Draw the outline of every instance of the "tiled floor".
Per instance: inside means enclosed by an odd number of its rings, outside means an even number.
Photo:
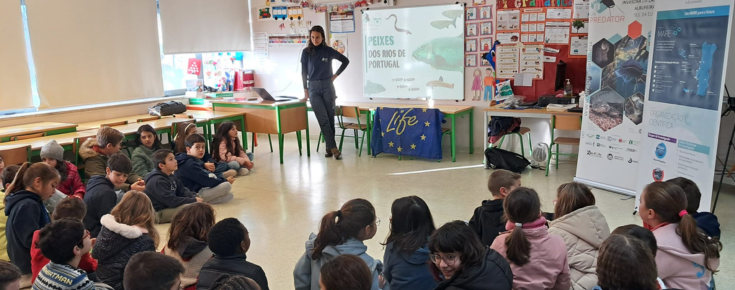
[[[372,202],[382,222],[374,239],[365,241],[370,255],[382,260],[383,248],[380,244],[387,237],[391,203],[397,198],[410,195],[421,196],[430,206],[437,227],[451,220],[468,220],[477,206],[490,195],[486,188],[487,178],[491,172],[480,165],[482,158],[482,152],[458,154],[457,162],[452,162],[447,151],[443,162],[424,160],[398,160],[397,156],[387,155],[371,158],[364,151],[362,157],[358,157],[353,143],[344,143],[344,160],[325,159],[322,153],[312,152],[311,157],[299,156],[295,140],[287,139],[283,165],[278,164],[278,151],[270,153],[266,142],[256,149],[256,167],[249,176],[238,178],[234,185],[235,200],[227,204],[215,206],[218,220],[228,217],[238,217],[250,231],[252,246],[247,254],[250,261],[264,267],[271,289],[293,289],[292,271],[295,263],[304,252],[304,243],[311,232],[316,232],[322,216],[327,212],[339,209],[342,203],[354,198],[364,198]],[[722,225],[724,245],[719,274],[715,276],[720,289],[735,289],[735,254],[732,249],[735,244],[735,209],[735,187],[725,187],[719,202],[717,214]],[[576,168],[573,162],[561,163],[558,171],[552,170],[548,178],[539,170],[527,170],[523,175],[522,184],[537,190],[541,197],[544,211],[552,211],[556,188],[561,184],[572,181]],[[627,224],[640,224],[640,218],[633,215],[634,200],[621,195],[594,189],[598,205],[606,217],[611,229]],[[168,225],[160,225],[161,236],[165,239]]]

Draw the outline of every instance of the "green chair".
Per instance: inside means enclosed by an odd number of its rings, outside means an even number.
[[[368,129],[367,120],[363,123],[361,120],[361,115],[359,107],[353,106],[340,106],[338,111],[342,112],[338,115],[338,122],[342,132],[340,140],[339,149],[341,152],[344,138],[345,130],[353,130],[353,134],[355,139],[355,144],[357,150],[358,148],[358,139],[360,139],[359,152],[358,156],[361,156],[362,151],[365,139],[365,135]],[[357,123],[348,123],[344,122],[344,117],[353,118],[357,119]],[[362,132],[362,137],[358,137],[358,130]]]
[[[582,120],[581,116],[552,115],[551,120],[551,138],[552,142],[549,146],[548,157],[546,169],[546,176],[548,176],[550,164],[551,154],[557,155],[556,156],[555,168],[558,169],[558,165],[559,155],[569,155],[574,156],[578,154],[569,154],[559,153],[559,145],[580,145],[580,138],[559,137],[555,139],[554,135],[556,130],[577,131],[581,130],[581,124]],[[552,153],[552,149],[556,144],[556,152]]]
[[[335,116],[338,120],[338,124],[343,131],[344,133],[345,128],[343,128],[342,123],[339,123],[342,114],[340,106],[336,106],[335,109]],[[325,142],[323,135],[323,134],[320,129],[320,132],[317,145],[316,152],[319,152],[320,144]],[[339,147],[339,148],[340,152],[342,149],[341,143]],[[346,123],[343,125],[347,125],[349,124],[351,125],[353,123]]]
[[[511,132],[506,134],[502,136],[500,141],[498,143],[497,148],[501,148],[505,137],[511,134],[511,138],[513,134],[518,136],[520,140],[521,150],[521,154],[525,159],[525,152],[523,139],[523,135],[524,135],[531,132],[530,128],[524,127],[520,127],[520,130],[517,132]],[[530,155],[531,157],[533,148],[532,145],[531,136],[529,133],[528,138],[529,157]]]

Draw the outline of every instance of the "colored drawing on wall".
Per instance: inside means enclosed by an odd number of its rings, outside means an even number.
[[[480,34],[484,36],[494,35],[493,34],[493,26],[494,26],[493,22],[489,21],[490,22],[485,22],[481,23],[481,27]]]
[[[480,51],[484,52],[488,52],[492,46],[495,38],[489,37],[485,38],[481,38],[480,41],[480,48],[479,46]]]
[[[477,39],[466,39],[465,42],[465,51],[468,52],[477,52]]]
[[[466,8],[466,20],[471,21],[473,21],[478,19],[478,13],[477,15],[478,9],[475,7],[470,7]]]
[[[486,0],[473,0],[473,6],[480,6],[485,5]]]
[[[488,20],[493,19],[493,6],[482,6],[484,7],[480,7],[480,16],[479,14],[480,19],[484,20]]]
[[[468,67],[476,67],[477,65],[477,55],[475,54],[469,54],[465,55],[465,66]]]
[[[466,25],[466,36],[469,37],[474,36],[478,36],[478,24],[476,23],[471,23]]]

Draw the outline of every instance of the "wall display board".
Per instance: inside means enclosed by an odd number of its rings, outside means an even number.
[[[362,14],[364,72],[363,91],[365,96],[371,98],[396,98],[465,99],[464,78],[465,66],[477,66],[477,54],[473,54],[475,58],[465,56],[465,7],[461,4],[418,7],[364,10]],[[479,37],[481,25],[475,25],[472,32]]]
[[[645,186],[653,181],[663,181],[677,177],[685,177],[694,181],[699,187],[702,194],[699,211],[709,211],[710,207],[715,167],[720,118],[725,81],[725,69],[730,48],[733,7],[733,0],[703,0],[699,1],[674,1],[665,5],[656,5],[654,28],[651,41],[652,48],[646,81],[645,107],[643,113],[646,118],[642,131],[640,151],[640,161],[636,191],[639,196]]]
[[[654,0],[645,0],[630,4],[623,1],[611,9],[603,5],[593,5],[590,10],[589,45],[587,52],[587,77],[586,90],[588,96],[584,106],[581,139],[577,171],[575,180],[596,187],[634,196],[639,163],[641,132],[647,117],[643,112],[646,83],[650,51],[650,40],[653,23]]]

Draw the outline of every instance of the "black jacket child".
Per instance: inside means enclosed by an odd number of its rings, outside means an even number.
[[[103,175],[97,175],[91,177],[86,187],[86,192],[84,199],[87,209],[86,215],[83,221],[86,229],[89,230],[92,238],[96,238],[100,232],[102,227],[100,220],[103,216],[110,213],[117,203],[117,194],[115,191],[113,183]]]
[[[98,260],[97,275],[101,282],[108,284],[116,290],[122,290],[124,273],[125,268],[132,256],[138,253],[148,251],[156,251],[155,244],[152,238],[137,227],[119,223],[115,220],[114,216],[108,214],[101,218],[102,229],[92,250],[92,257]]]
[[[204,168],[204,162],[200,159],[188,155],[184,153],[181,153],[175,156],[178,163],[178,170],[174,172],[175,177],[179,179],[184,186],[188,188],[192,192],[199,192],[203,187],[212,188],[217,186],[222,183],[227,182],[226,179],[217,177],[217,175],[209,171]]]
[[[503,203],[503,199],[498,199],[494,200],[487,200],[483,201],[481,206],[476,208],[472,217],[469,222],[469,226],[476,232],[482,241],[483,245],[490,246],[499,234],[506,231],[505,227],[506,223],[503,219],[504,214]]]
[[[238,254],[231,256],[214,256],[202,266],[197,283],[197,290],[203,290],[210,289],[210,287],[222,274],[244,276],[253,280],[260,286],[261,290],[269,290],[267,279],[265,273],[261,267],[246,260],[247,258],[245,254]]]
[[[509,264],[499,253],[492,249],[485,247],[485,254],[480,263],[476,265],[469,265],[465,267],[459,272],[454,275],[451,279],[442,282],[433,290],[511,290],[513,282],[513,274]]]
[[[22,274],[31,274],[31,256],[30,251],[34,232],[41,229],[50,222],[50,218],[40,197],[36,194],[32,192],[24,190],[20,190],[8,196],[5,202],[6,205],[4,214],[8,217],[6,224],[7,251],[12,263],[20,269]]]
[[[145,181],[146,187],[144,191],[151,201],[155,210],[157,212],[167,208],[175,208],[185,204],[196,203],[196,194],[192,192],[187,188],[173,175],[167,175],[160,171],[160,169],[156,168],[145,176]]]

